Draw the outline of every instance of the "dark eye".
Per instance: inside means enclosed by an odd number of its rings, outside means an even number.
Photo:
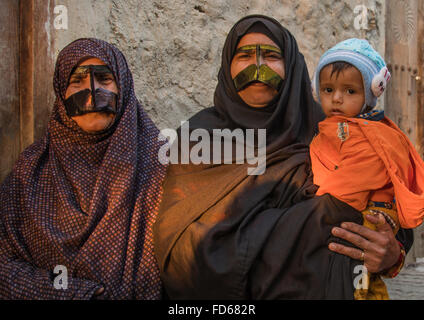
[[[109,82],[113,81],[113,78],[111,77],[105,77],[98,79],[102,82]]]
[[[237,58],[242,60],[245,59],[250,59],[252,55],[253,54],[251,54],[247,52],[241,52],[243,53],[239,53],[237,56]]]
[[[269,59],[273,59],[278,60],[282,59],[281,55],[277,53],[268,53],[264,55],[265,57],[265,58]]]
[[[71,78],[69,82],[71,84],[79,84],[81,81],[81,79],[79,78],[74,77],[76,78]]]
[[[332,88],[327,87],[322,89],[324,90],[323,91],[326,93],[331,93],[333,91]]]
[[[103,84],[107,84],[111,83],[114,79],[113,75],[106,73],[104,74],[97,74],[95,75],[97,80]]]
[[[347,92],[350,94],[354,94],[355,92],[356,91],[352,89],[348,89]]]

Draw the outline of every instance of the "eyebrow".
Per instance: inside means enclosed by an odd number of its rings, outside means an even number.
[[[107,65],[84,65],[82,66],[77,66],[70,76],[69,81],[71,81],[71,79],[83,79],[87,77],[90,73],[90,69],[91,70],[93,71],[95,76],[103,77],[111,74],[114,79],[113,73]]]
[[[348,83],[344,82],[340,84],[344,87],[351,87],[357,89],[363,89],[363,85],[358,84],[354,83],[346,82]],[[320,88],[323,87],[330,87],[334,86],[334,83],[330,82],[320,82]]]
[[[73,72],[72,72],[71,76],[76,75],[85,75],[89,74],[91,70],[96,74],[109,74],[107,73],[113,74],[112,70],[106,65],[84,65],[82,66],[77,66]]]
[[[71,73],[70,79],[76,78],[81,79],[86,78],[88,75],[88,73],[73,73],[72,75]]]
[[[235,54],[240,53],[249,53],[253,51],[256,51],[257,47],[259,46],[260,50],[263,51],[269,51],[278,53],[281,55],[282,53],[280,49],[279,48],[272,45],[262,44],[258,44],[258,45],[254,44],[255,45],[249,45],[243,46],[237,49]]]

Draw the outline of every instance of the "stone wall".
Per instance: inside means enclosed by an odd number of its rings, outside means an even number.
[[[367,39],[384,55],[385,0],[326,0],[322,1],[308,0],[293,1],[283,0],[254,0],[250,1],[236,0],[215,0],[211,1],[199,0],[121,0],[53,0],[54,6],[63,5],[68,9],[68,30],[51,28],[51,42],[54,47],[52,51],[54,60],[61,49],[70,42],[81,37],[97,37],[110,42],[118,47],[126,56],[134,77],[136,93],[143,105],[157,125],[161,128],[168,127],[174,128],[198,111],[213,104],[213,97],[220,61],[221,51],[227,34],[233,24],[245,15],[257,13],[271,16],[278,20],[292,32],[297,40],[301,51],[305,56],[311,76],[321,54],[326,50],[341,40],[352,37],[362,37]],[[360,14],[354,12],[356,5],[365,5],[368,9],[368,29],[363,30],[355,28],[354,20]],[[50,6],[51,18],[47,23],[51,25],[57,15]]]

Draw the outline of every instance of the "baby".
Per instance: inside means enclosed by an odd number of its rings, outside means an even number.
[[[364,215],[382,213],[396,233],[400,226],[404,228],[414,228],[421,224],[424,216],[424,163],[405,134],[390,120],[385,116],[383,111],[373,111],[378,97],[382,94],[390,78],[390,74],[383,59],[366,40],[356,39],[349,39],[338,44],[326,52],[319,61],[312,84],[315,99],[320,103],[327,118],[319,124],[319,134],[314,137],[310,147],[310,153],[315,184],[319,187],[316,195],[322,195],[328,193],[358,210]],[[378,275],[368,275],[369,285],[368,290],[358,288],[355,292],[355,299],[388,299],[387,289]],[[375,226],[364,219],[364,225],[375,230]]]

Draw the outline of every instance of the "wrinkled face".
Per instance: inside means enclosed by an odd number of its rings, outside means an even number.
[[[256,50],[251,50],[250,52],[242,51],[235,54],[231,63],[231,76],[233,80],[237,75],[251,65],[257,64],[259,62],[260,65],[265,65],[269,67],[283,79],[285,76],[285,70],[284,61],[282,55],[274,51],[269,51],[265,52],[258,57],[256,57]],[[237,93],[246,104],[252,107],[258,108],[265,107],[271,102],[278,93],[276,89],[259,81],[251,83]],[[268,37],[261,33],[249,33],[241,38],[236,49],[251,45],[269,45],[278,48],[278,45]]]
[[[83,130],[89,133],[95,133],[107,129],[113,122],[115,115],[110,113],[100,112],[94,112],[71,117]],[[76,93],[85,89],[91,89],[91,77],[90,72],[86,74],[72,74],[65,94],[65,100]],[[118,94],[118,88],[115,80],[112,74],[101,78],[94,77],[94,89],[101,88],[112,92]],[[97,58],[89,58],[78,65],[78,66],[99,65],[106,65],[103,61]],[[91,97],[86,101],[87,105],[91,105],[92,101]]]
[[[320,97],[322,108],[326,116],[330,117],[338,115],[348,117],[354,117],[359,114],[365,102],[365,95],[362,76],[359,70],[353,66],[349,68],[342,70],[339,74],[335,73],[332,74],[333,65],[328,65],[321,70],[320,75]]]

